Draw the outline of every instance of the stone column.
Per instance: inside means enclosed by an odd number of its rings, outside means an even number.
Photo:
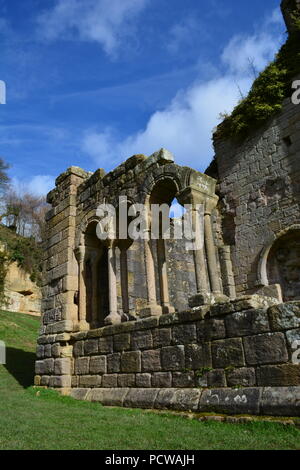
[[[231,256],[231,246],[221,246],[219,249],[219,253],[221,269],[223,284],[224,294],[228,296],[233,301],[236,297],[236,293],[232,263]]]
[[[104,321],[105,325],[117,324],[121,323],[121,318],[117,311],[117,287],[116,270],[115,247],[114,242],[110,241],[108,244],[108,263],[109,285],[109,314]]]
[[[78,278],[79,293],[78,314],[78,318],[79,326],[80,330],[86,330],[90,327],[86,320],[86,289],[84,277],[84,273],[85,251],[85,246],[81,245],[76,249],[75,253],[78,263],[78,272],[79,280]]]
[[[144,235],[144,251],[145,259],[146,279],[147,289],[148,303],[147,307],[140,311],[140,317],[144,318],[152,316],[158,316],[162,314],[162,307],[157,304],[156,290],[155,279],[155,271],[154,262],[151,244],[151,230],[147,229]]]
[[[128,280],[128,273],[127,254],[127,250],[125,247],[121,247],[120,250],[120,265],[121,285],[122,305],[122,309],[125,314],[129,314],[129,301]]]
[[[160,290],[161,296],[162,312],[165,314],[170,313],[174,313],[175,309],[170,304],[169,292],[168,279],[167,265],[166,258],[165,244],[165,240],[160,238],[157,242],[157,250],[158,268],[159,274]]]
[[[197,291],[198,294],[206,294],[209,292],[209,288],[207,280],[207,269],[204,250],[204,242],[198,249],[193,250],[193,254],[195,267],[195,271]],[[203,215],[199,213],[196,206],[193,205],[190,216],[191,216],[192,228],[193,232],[203,239],[203,233],[199,235],[198,230],[204,227]],[[202,220],[200,219],[202,216]]]
[[[179,195],[178,199],[181,204],[190,206],[189,212],[187,213],[188,221],[192,231],[196,236],[197,240],[194,241],[195,247],[193,250],[193,256],[194,260],[197,294],[191,298],[191,303],[194,307],[199,302],[205,303],[206,296],[210,293],[210,289],[208,281],[207,266],[205,257],[204,242],[204,214],[203,207],[205,203],[205,199],[206,195],[204,193],[193,187],[188,187]],[[199,208],[203,210],[200,212]]]
[[[211,289],[213,293],[218,295],[222,292],[219,275],[217,262],[216,247],[214,241],[211,216],[212,211],[216,206],[218,201],[218,197],[212,197],[206,200],[205,208],[204,221],[204,234],[206,251],[208,267]]]
[[[98,314],[98,307],[99,309],[97,292],[99,288],[98,280],[99,282],[99,268],[98,264],[100,259],[101,253],[97,252],[93,252],[92,255],[92,296],[93,294],[92,303],[92,310],[91,314],[92,324],[92,328],[97,328],[99,323]]]

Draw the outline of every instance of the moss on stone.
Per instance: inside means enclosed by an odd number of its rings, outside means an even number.
[[[242,100],[234,110],[231,115],[226,117],[223,122],[219,125],[214,135],[215,139],[235,139],[243,140],[249,133],[262,125],[269,119],[282,109],[283,100],[291,96],[292,90],[292,81],[300,72],[300,12],[296,8],[295,0],[291,0],[294,6],[294,13],[292,16],[295,28],[290,34],[286,42],[281,48],[276,57],[258,77],[254,82],[252,87],[247,97]]]

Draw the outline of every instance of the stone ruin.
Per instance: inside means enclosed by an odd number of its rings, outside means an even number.
[[[223,140],[215,140],[216,158],[205,174],[176,164],[172,155],[163,149],[148,157],[135,155],[107,174],[101,169],[92,174],[73,166],[56,179],[56,188],[47,195],[52,208],[47,215],[47,236],[45,246],[42,326],[38,340],[35,385],[58,389],[76,398],[100,402],[105,405],[240,414],[300,416],[300,113],[300,108],[286,99],[280,112],[263,127],[238,144]],[[120,215],[120,196],[126,197],[130,204],[171,204],[176,199],[180,205],[189,204],[193,227],[200,220],[202,245],[187,251],[185,240],[163,239],[124,240],[117,236],[102,242],[96,234],[100,219],[97,210],[100,204],[110,203]],[[152,221],[149,217],[145,231],[150,231]],[[178,220],[170,220],[173,231]]]

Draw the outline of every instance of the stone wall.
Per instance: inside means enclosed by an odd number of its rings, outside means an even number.
[[[206,306],[180,313],[164,315],[83,332],[72,333],[72,325],[62,322],[46,326],[46,333],[38,339],[35,385],[65,388],[75,397],[88,399],[108,404],[136,407],[186,409],[235,413],[300,415],[299,397],[300,389],[300,365],[295,362],[294,340],[300,341],[300,302],[294,302],[268,307],[269,299],[257,295],[223,304],[217,304],[211,307]]]
[[[293,105],[289,99],[284,102],[282,111],[261,129],[251,135],[241,144],[222,140],[215,141],[217,171],[219,180],[218,193],[220,197],[219,208],[222,220],[222,232],[225,245],[231,245],[232,259],[236,289],[239,295],[258,292],[265,286],[276,284],[281,285],[283,298],[285,301],[299,299],[300,292],[299,251],[300,233],[299,229],[300,191],[300,106]],[[275,253],[272,249],[273,244],[284,236],[288,238],[283,241],[285,251]]]

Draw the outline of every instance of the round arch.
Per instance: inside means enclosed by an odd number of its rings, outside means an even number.
[[[272,236],[261,253],[259,262],[258,267],[258,285],[263,286],[269,286],[268,263],[271,251],[276,244],[278,242],[285,237],[293,234],[294,231],[300,238],[300,224],[295,224],[290,226],[276,234]]]

